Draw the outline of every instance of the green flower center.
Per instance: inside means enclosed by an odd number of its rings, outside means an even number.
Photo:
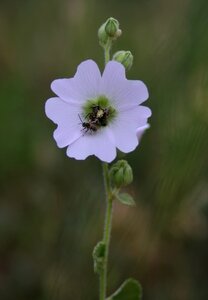
[[[83,111],[82,115],[83,121],[82,125],[86,130],[87,131],[96,131],[101,128],[107,126],[115,117],[117,113],[114,107],[110,105],[110,103],[108,99],[104,96],[99,96],[98,98],[94,99],[87,100],[83,107]]]

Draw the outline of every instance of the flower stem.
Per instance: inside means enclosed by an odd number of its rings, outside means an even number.
[[[104,49],[104,51],[105,65],[106,65],[110,59],[110,52],[112,44],[112,42],[109,38],[108,41]]]
[[[112,194],[111,189],[109,174],[108,165],[107,163],[103,163],[103,174],[105,191],[106,199],[106,208],[105,221],[104,226],[103,241],[105,245],[105,251],[104,258],[103,267],[100,273],[100,295],[99,300],[105,300],[106,298],[107,282],[107,272],[108,258],[110,239],[112,223],[113,203],[113,198]],[[104,51],[105,65],[107,64],[110,59],[110,52],[112,44],[112,42],[109,38],[108,42],[105,47]]]
[[[111,191],[109,175],[108,169],[108,165],[107,163],[103,163],[103,173],[104,181],[106,196],[106,204],[107,204],[106,208],[105,223],[104,228],[103,241],[105,245],[105,252],[104,259],[103,268],[100,274],[100,300],[104,300],[106,299],[107,279],[107,272],[108,258],[110,239],[112,223],[113,203],[113,199]]]

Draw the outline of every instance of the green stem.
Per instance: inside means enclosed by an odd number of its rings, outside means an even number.
[[[108,41],[104,49],[104,54],[105,62],[105,66],[110,59],[110,52],[112,44],[112,42],[109,38]]]
[[[106,298],[107,282],[107,272],[108,258],[110,239],[112,223],[113,203],[113,199],[111,190],[109,174],[108,168],[108,164],[107,163],[103,163],[103,171],[104,183],[106,198],[106,209],[105,220],[103,237],[103,241],[105,245],[105,250],[103,268],[100,274],[100,295],[99,300],[105,300]],[[104,50],[105,64],[105,66],[110,59],[110,52],[112,43],[113,42],[109,39]]]
[[[113,202],[113,201],[110,184],[109,174],[108,169],[108,165],[107,163],[103,163],[103,172],[105,188],[106,196],[106,204],[107,202],[106,210],[105,221],[104,230],[103,241],[105,244],[105,251],[103,268],[100,274],[100,300],[104,300],[106,299],[107,279],[107,272],[108,258],[110,239],[112,223]]]

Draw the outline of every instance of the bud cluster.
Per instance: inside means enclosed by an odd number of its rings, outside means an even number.
[[[121,36],[122,32],[120,28],[119,27],[119,22],[114,18],[111,17],[107,19],[107,21],[103,24],[102,24],[98,31],[98,36],[100,45],[106,50],[107,49],[111,49],[112,43],[114,41],[120,36]],[[122,64],[125,68],[128,71],[131,67],[133,63],[133,56],[131,52],[122,50],[121,51],[117,51],[113,56],[112,60],[116,61]]]
[[[99,41],[101,46],[105,48],[105,47],[109,40],[114,40],[118,38],[122,33],[121,29],[119,27],[119,22],[115,19],[111,17],[112,18],[107,19],[107,21],[103,24],[101,26],[98,31],[98,35]]]

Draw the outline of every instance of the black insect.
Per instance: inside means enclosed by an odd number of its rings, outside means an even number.
[[[80,115],[78,115],[85,133],[89,131],[91,132],[95,132],[102,126],[106,126],[107,124],[107,120],[110,113],[110,112],[109,108],[102,108],[102,107],[98,105],[95,105],[91,107],[91,109],[92,111],[85,116],[86,117],[84,118],[88,120],[85,122],[81,119]]]
[[[105,126],[107,125],[107,121],[110,113],[110,110],[107,108],[102,109],[102,107],[97,113],[97,117],[99,121],[100,126]]]
[[[90,121],[91,121],[98,125],[99,126],[106,126],[107,124],[107,119],[109,115],[110,112],[108,108],[103,108],[98,105],[94,105],[96,106],[92,106],[92,112],[87,115],[86,117],[88,117]]]
[[[82,126],[85,131],[85,132],[92,131],[94,132],[97,131],[97,126],[96,121],[89,120],[88,122],[83,122],[80,116],[81,115],[78,115],[81,122]]]
[[[89,113],[84,117],[87,118],[92,121],[96,121],[98,118],[99,113],[101,109],[99,105],[94,105],[91,107],[92,111],[92,112]]]

